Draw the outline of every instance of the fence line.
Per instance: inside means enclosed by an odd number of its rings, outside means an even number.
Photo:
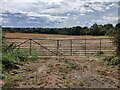
[[[98,52],[105,52],[103,53],[107,52],[112,53],[114,52],[116,48],[113,44],[112,38],[94,38],[78,39],[37,39],[21,38],[6,38],[6,41],[9,42],[13,42],[17,44],[16,46],[22,48],[20,49],[25,49],[29,50],[29,53],[32,54],[34,50],[35,51],[40,52],[40,55],[43,56],[52,56],[50,55],[55,56],[56,54],[56,56],[60,55],[65,56],[69,56],[82,55],[86,55],[84,56]]]

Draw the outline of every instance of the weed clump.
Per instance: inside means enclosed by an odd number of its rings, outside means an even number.
[[[104,61],[109,65],[120,65],[120,57],[118,56],[108,56],[104,58]]]
[[[99,51],[95,54],[98,56],[103,55],[105,53],[101,51]]]

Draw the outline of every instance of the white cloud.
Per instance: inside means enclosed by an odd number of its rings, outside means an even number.
[[[37,18],[35,17],[40,18],[45,18],[49,21],[54,22],[64,22],[67,18],[68,20],[68,17],[62,16],[55,16],[44,14],[32,13],[33,12],[27,14],[28,17],[32,17],[35,18],[33,17]]]
[[[80,22],[78,21],[75,23],[80,24]]]
[[[94,10],[103,11],[104,11],[104,9],[106,6],[105,7],[104,2],[112,2],[113,0],[99,0],[101,1],[97,0],[87,0],[83,1],[79,0],[53,0],[49,1],[51,0],[19,0],[21,1],[17,0],[10,0],[12,1],[8,1],[3,4],[4,5],[3,10],[4,11],[8,10],[11,11],[15,12],[19,11],[23,11],[28,12],[31,10],[31,12],[47,13],[52,14],[66,13],[69,12],[74,11],[78,12],[77,11],[81,13],[94,12]],[[58,8],[50,8],[49,9],[50,5],[51,7],[55,6]],[[113,4],[111,5],[114,6],[112,5],[116,6],[117,5]],[[112,7],[111,6],[110,5],[109,7],[106,8]],[[116,1],[118,0],[114,0],[115,1]],[[36,5],[33,5],[34,4]],[[58,6],[60,7],[57,7]]]
[[[87,0],[85,1],[94,2],[118,2],[118,0]]]
[[[113,7],[117,7],[117,3],[111,3],[113,2],[117,2],[117,0],[3,0],[2,11],[5,12],[9,12],[14,14],[15,13],[21,13],[26,16],[30,18],[31,21],[36,21],[36,18],[43,18],[47,20],[46,22],[49,23],[49,21],[52,22],[66,22],[68,19],[68,23],[73,20],[77,22],[77,18],[85,16],[84,17],[90,13],[94,14],[96,11],[104,13],[101,11],[109,10]],[[104,15],[103,20],[105,21],[106,19],[106,23],[108,20],[112,18],[106,17]],[[113,16],[111,22],[116,20],[116,18],[113,18]],[[99,20],[96,22],[101,22],[101,23],[103,22]],[[91,22],[95,22],[94,20]],[[69,25],[71,25],[72,24],[67,24]],[[70,19],[71,18],[73,19]]]
[[[103,16],[103,20],[107,22],[111,22],[116,21],[118,20],[118,16],[114,17],[116,16]]]
[[[67,16],[70,16],[70,13],[67,13]]]
[[[86,10],[89,12],[95,12],[91,9]]]
[[[1,2],[35,2],[39,0],[37,0],[1,0]]]
[[[83,14],[79,14],[82,16],[86,15],[82,13]]]
[[[78,18],[74,17],[73,19],[76,20]]]
[[[104,16],[100,19],[96,19],[91,21],[91,25],[95,23],[99,24],[103,24],[112,23],[115,25],[117,23],[118,19],[118,17],[117,16],[113,16],[112,14],[107,15],[109,16]]]
[[[107,10],[111,8],[110,7],[106,7]]]
[[[97,23],[101,23],[105,21],[101,20],[92,20],[92,24]]]

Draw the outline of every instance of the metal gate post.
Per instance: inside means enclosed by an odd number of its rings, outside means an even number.
[[[30,56],[32,51],[31,43],[32,39],[28,39],[30,40]]]
[[[57,40],[57,52],[56,56],[60,55],[59,54],[59,40]]]
[[[100,53],[101,51],[101,38],[100,40]]]
[[[86,55],[86,38],[85,40],[85,57]]]
[[[72,46],[72,40],[71,38],[70,43],[71,55],[71,57],[73,53]]]

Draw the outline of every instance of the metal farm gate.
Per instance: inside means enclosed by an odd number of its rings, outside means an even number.
[[[28,50],[30,54],[37,53],[40,55],[38,56],[78,56],[78,55],[80,56],[85,55],[83,56],[94,54],[98,52],[102,52],[106,54],[109,53],[113,53],[115,50],[116,49],[112,41],[112,39],[108,38],[99,38],[83,39],[36,39],[20,38],[6,38],[6,41],[10,43],[15,43],[17,48],[18,46],[21,49]]]

